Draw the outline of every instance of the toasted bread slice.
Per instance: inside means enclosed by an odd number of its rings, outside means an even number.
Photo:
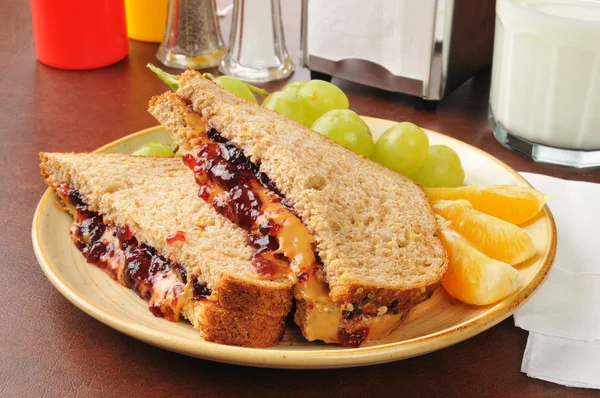
[[[447,268],[446,254],[438,238],[438,230],[433,212],[421,187],[404,177],[369,160],[357,155],[319,134],[279,114],[248,102],[228,92],[196,72],[188,70],[180,76],[178,94],[168,93],[152,99],[149,110],[169,131],[184,153],[190,152],[200,141],[194,129],[186,128],[185,112],[188,105],[202,118],[203,122],[239,148],[268,176],[307,226],[316,241],[318,254],[322,260],[332,300],[343,306],[348,304],[359,305],[363,314],[381,314],[392,308],[398,313],[427,299],[438,286]]]
[[[238,345],[259,347],[274,345],[283,337],[284,319],[290,310],[292,283],[286,278],[267,280],[257,278],[250,261],[253,251],[247,244],[246,233],[216,213],[212,207],[197,198],[198,187],[179,158],[163,158],[137,157],[119,154],[81,154],[41,153],[41,174],[49,185],[57,190],[64,183],[77,190],[91,211],[99,213],[106,222],[119,226],[127,226],[135,238],[141,243],[153,248],[164,257],[181,265],[190,274],[195,274],[213,293],[204,301],[187,300],[180,311],[201,333],[206,340]],[[178,231],[184,231],[186,241],[171,245],[166,238]]]

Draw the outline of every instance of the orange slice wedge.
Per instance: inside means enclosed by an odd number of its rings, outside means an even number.
[[[441,284],[451,296],[467,304],[480,305],[492,304],[508,296],[517,290],[520,284],[519,272],[511,266],[488,257],[457,232],[450,228],[449,222],[438,216],[438,221],[440,225],[441,241],[448,254],[449,263],[447,272]]]
[[[526,231],[513,224],[474,209],[470,202],[463,200],[450,201],[444,200],[433,202],[432,206],[435,212],[447,220],[451,221],[452,228],[473,244],[488,256],[494,259],[511,265],[515,265],[527,260],[535,255],[536,251],[533,241]]]
[[[430,201],[463,199],[469,201],[475,209],[514,224],[521,224],[531,219],[536,216],[547,201],[548,197],[542,193],[532,188],[515,185],[506,185],[484,186],[471,185],[454,188],[425,188],[426,193]]]

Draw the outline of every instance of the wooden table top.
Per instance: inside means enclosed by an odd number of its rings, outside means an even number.
[[[572,389],[529,378],[519,371],[528,333],[515,327],[512,318],[469,340],[446,349],[416,358],[377,366],[334,370],[297,371],[261,369],[221,364],[192,358],[159,349],[128,337],[95,320],[68,302],[47,280],[35,259],[30,238],[31,223],[35,207],[46,187],[38,172],[38,151],[89,151],[125,135],[158,124],[146,111],[148,98],[164,91],[166,87],[144,69],[147,62],[154,62],[157,45],[131,41],[128,58],[108,68],[77,72],[56,70],[37,63],[33,46],[28,1],[6,0],[0,11],[0,59],[2,103],[0,109],[2,147],[0,169],[3,191],[0,197],[0,258],[3,275],[0,279],[2,306],[0,313],[0,396],[203,396],[377,396],[420,395],[473,396],[592,395],[592,391]],[[452,136],[488,152],[520,171],[536,172],[564,178],[600,182],[600,172],[576,170],[533,163],[501,147],[492,136],[486,120],[490,70],[479,74],[445,99],[434,112],[414,110],[408,97],[337,80],[333,80],[348,94],[353,111],[363,115],[400,121],[407,120],[426,128]],[[299,59],[299,5],[285,2],[284,14],[288,47],[294,61]],[[299,69],[289,81],[308,80],[308,71]],[[264,87],[274,91],[287,82],[277,82]]]

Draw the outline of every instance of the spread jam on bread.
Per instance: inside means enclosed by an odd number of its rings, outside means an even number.
[[[90,210],[78,192],[65,184],[61,184],[56,190],[62,201],[74,217],[74,222],[70,230],[71,238],[88,262],[97,266],[119,283],[133,290],[150,304],[149,310],[156,316],[179,322],[181,309],[187,299],[201,299],[211,295],[211,291],[205,285],[201,286],[194,275],[189,277],[183,267],[158,254],[154,248],[138,242],[127,226],[119,227],[105,220],[101,215]]]
[[[303,318],[306,326],[302,332],[309,341],[318,340],[357,348],[366,340],[373,340],[383,337],[399,325],[405,312],[384,310],[374,314],[362,314],[359,305],[336,303],[329,297],[329,287],[325,281],[322,266],[315,250],[316,242],[306,226],[287,204],[283,196],[256,164],[252,163],[241,150],[225,139],[213,128],[208,127],[198,115],[188,108],[185,117],[187,128],[192,130],[200,137],[192,151],[183,156],[183,161],[194,173],[199,189],[199,197],[212,204],[215,210],[248,232],[248,239],[255,249],[252,259],[252,265],[259,276],[266,279],[273,279],[289,276],[295,283],[294,296],[298,302],[297,323]]]

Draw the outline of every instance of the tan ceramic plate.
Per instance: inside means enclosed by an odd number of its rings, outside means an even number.
[[[538,253],[533,259],[518,267],[523,281],[519,291],[494,305],[482,307],[469,306],[452,299],[442,288],[438,289],[431,299],[411,311],[403,325],[387,338],[353,349],[304,341],[296,326],[288,326],[284,340],[279,346],[267,349],[255,349],[223,345],[202,341],[196,331],[186,322],[173,323],[153,316],[147,309],[147,304],[134,293],[114,282],[100,270],[86,263],[70,240],[68,230],[72,218],[58,209],[54,193],[47,191],[38,205],[33,222],[32,236],[35,252],[44,272],[57,289],[76,306],[100,321],[128,335],[153,345],[184,354],[217,361],[254,366],[285,368],[328,368],[349,367],[387,362],[415,356],[441,349],[476,335],[510,316],[541,284],[550,268],[554,257],[556,245],[556,231],[553,219],[547,207],[538,217],[525,227],[535,242]],[[456,140],[434,132],[428,132],[432,144],[445,144],[455,149],[462,159],[467,175],[467,184],[528,184],[514,170],[482,151]],[[171,142],[168,135],[160,126],[136,133],[102,147],[99,152],[129,152],[148,141]],[[376,138],[394,122],[379,119],[365,118]]]

